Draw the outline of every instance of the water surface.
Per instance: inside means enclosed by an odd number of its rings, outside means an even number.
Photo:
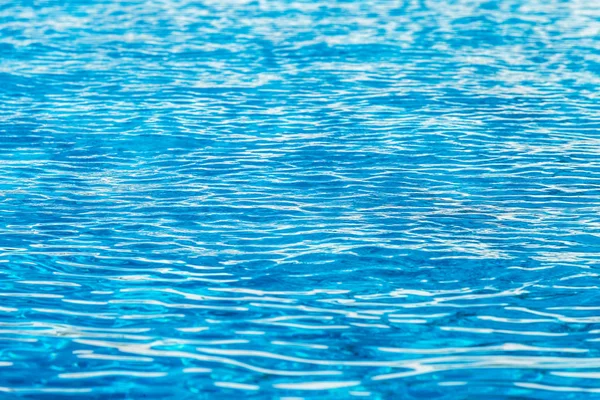
[[[600,393],[600,100],[600,5],[592,0],[274,1],[40,1],[0,1],[0,397],[71,399],[365,398],[376,399],[592,399]]]

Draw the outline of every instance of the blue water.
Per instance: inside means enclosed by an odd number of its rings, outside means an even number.
[[[209,399],[232,398],[281,399],[593,399],[600,393],[600,3],[591,0],[289,1],[1,0],[0,5],[0,399]]]

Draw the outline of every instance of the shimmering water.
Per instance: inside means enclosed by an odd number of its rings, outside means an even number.
[[[2,0],[0,8],[0,398],[163,399],[209,399],[228,398],[514,399],[593,398],[600,393],[600,3],[591,0],[409,1],[188,1]]]

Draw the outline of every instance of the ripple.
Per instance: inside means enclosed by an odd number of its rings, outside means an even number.
[[[66,379],[91,379],[99,377],[112,376],[125,376],[135,378],[154,378],[163,377],[168,374],[164,372],[147,372],[125,371],[96,371],[98,372],[78,373],[63,373],[58,375],[59,378]]]

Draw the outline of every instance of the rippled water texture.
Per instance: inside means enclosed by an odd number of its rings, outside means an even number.
[[[0,11],[0,398],[72,399],[365,398],[378,399],[589,399],[600,397],[600,2],[588,0],[304,1],[80,1],[3,0]]]

